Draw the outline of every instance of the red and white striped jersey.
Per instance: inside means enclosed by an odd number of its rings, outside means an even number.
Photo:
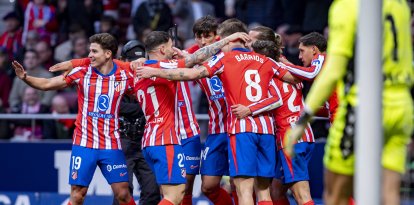
[[[121,149],[120,136],[118,131],[119,127],[118,117],[118,113],[120,102],[124,94],[132,94],[134,83],[134,77],[130,69],[124,68],[115,62],[113,69],[109,74],[105,75],[101,74],[98,70],[90,66],[76,67],[64,78],[68,85],[76,84],[78,92],[78,112],[76,122],[76,128],[73,137],[73,144],[89,148],[100,149]]]
[[[303,84],[301,83],[294,85],[284,82],[275,78],[275,82],[278,90],[281,94],[283,102],[283,105],[277,108],[272,111],[275,119],[276,134],[276,142],[279,149],[283,148],[283,140],[287,130],[293,127],[298,119],[299,119],[300,115],[304,108],[304,104],[302,92]],[[309,123],[308,123],[304,134],[298,143],[303,142],[313,142],[315,141],[312,129]]]
[[[233,134],[246,132],[250,132],[262,134],[274,134],[273,119],[272,115],[268,112],[263,112],[274,108],[280,105],[281,101],[280,97],[268,97],[270,94],[269,90],[274,89],[270,82],[274,74],[272,67],[274,67],[274,63],[264,56],[256,53],[244,48],[236,48],[226,54],[220,53],[214,56],[205,66],[208,69],[210,77],[217,75],[221,80],[225,89],[225,94],[229,109],[233,105],[239,104],[247,106],[251,104],[251,110],[258,110],[251,115],[243,119],[238,119],[228,111],[228,133]]]
[[[149,146],[160,146],[172,144],[180,144],[180,139],[176,129],[177,115],[178,115],[176,107],[177,107],[176,101],[177,89],[177,82],[161,78],[154,77],[147,79],[138,79],[135,85],[135,93],[147,120],[145,127],[144,136],[142,142],[142,148]],[[184,60],[164,61],[148,60],[144,65],[159,69],[164,68],[170,68],[185,67]]]
[[[209,119],[209,128],[208,133],[211,134],[227,133],[227,104],[224,91],[221,80],[216,76],[210,78],[206,78],[198,79],[197,82],[205,94],[208,100],[209,106],[209,113],[208,111]]]
[[[208,133],[211,134],[227,133],[227,103],[225,97],[224,91],[221,80],[216,76],[211,77],[213,78],[203,78],[196,80],[200,87],[203,91],[207,98],[209,105],[209,109],[208,113],[209,117],[209,124]],[[200,47],[196,44],[195,44],[186,50],[191,54],[197,51]]]
[[[325,62],[326,56],[325,54],[318,54],[313,57],[313,58],[311,62],[311,66],[309,67],[303,67],[295,65],[290,64],[276,63],[280,66],[286,69],[293,75],[303,80],[313,82],[313,81],[320,72]],[[338,98],[335,90],[331,95],[330,97],[325,103],[324,107],[321,108],[317,114],[318,116],[329,117],[330,122],[332,123],[334,119],[335,113],[338,106]]]
[[[190,138],[194,136],[199,135],[200,129],[193,110],[190,89],[187,81],[181,81],[177,83],[177,110],[178,114],[176,124],[176,129],[181,139],[185,139]]]

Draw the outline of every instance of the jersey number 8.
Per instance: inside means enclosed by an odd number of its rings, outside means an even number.
[[[259,75],[258,70],[246,70],[245,75],[244,73],[245,82],[247,83],[246,92],[246,96],[251,102],[255,102],[259,101],[262,97],[262,90],[259,84],[261,80]],[[257,90],[256,91],[256,95],[253,96],[253,89]],[[251,75],[254,75],[254,81],[252,80]]]

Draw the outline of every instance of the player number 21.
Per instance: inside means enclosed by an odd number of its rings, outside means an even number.
[[[246,96],[251,102],[255,102],[259,101],[262,97],[262,92],[261,88],[259,84],[261,80],[259,75],[258,70],[246,70],[245,75],[244,73],[245,82],[247,83],[246,92]],[[256,91],[256,95],[253,95],[253,89],[257,90]],[[254,80],[252,80],[251,75],[254,75]]]
[[[159,105],[156,94],[154,86],[151,86],[147,88],[147,92],[150,96],[154,110],[154,114],[156,118],[159,114]],[[145,92],[142,90],[138,90],[137,95],[138,93],[138,99],[142,104],[142,109],[145,113],[146,111],[146,107]]]

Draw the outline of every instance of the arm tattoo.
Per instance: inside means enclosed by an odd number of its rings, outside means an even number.
[[[202,48],[197,51],[191,55],[186,57],[185,60],[185,66],[188,67],[192,67],[196,64],[202,63],[204,61],[215,54],[220,51],[220,49],[228,43],[228,41],[226,38],[207,46]]]
[[[175,81],[181,80],[185,80],[183,81],[190,80],[194,80],[195,78],[197,79],[209,76],[209,74],[206,68],[202,66],[198,67],[197,66],[196,70],[189,69],[183,70],[174,69],[162,70],[161,73],[160,77],[163,78],[165,78],[171,80],[177,80]],[[185,71],[190,71],[190,73],[189,73]]]

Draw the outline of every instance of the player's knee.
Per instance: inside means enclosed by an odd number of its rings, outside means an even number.
[[[118,193],[115,193],[115,195],[118,201],[122,203],[126,203],[129,202],[130,198],[130,194],[128,189],[121,189],[116,192]]]
[[[71,198],[72,204],[83,204],[83,202],[85,198],[87,191],[87,189],[77,188],[72,188]]]
[[[176,205],[176,204],[180,204],[184,197],[185,193],[185,185],[183,184],[178,185],[174,186],[174,189],[169,189],[169,191],[168,192],[164,191],[163,192],[164,199],[166,199]]]
[[[218,186],[220,185],[211,183],[205,182],[207,183],[203,182],[201,188],[202,193],[206,195],[209,194],[213,193],[214,191],[218,191],[216,190],[220,187]]]

